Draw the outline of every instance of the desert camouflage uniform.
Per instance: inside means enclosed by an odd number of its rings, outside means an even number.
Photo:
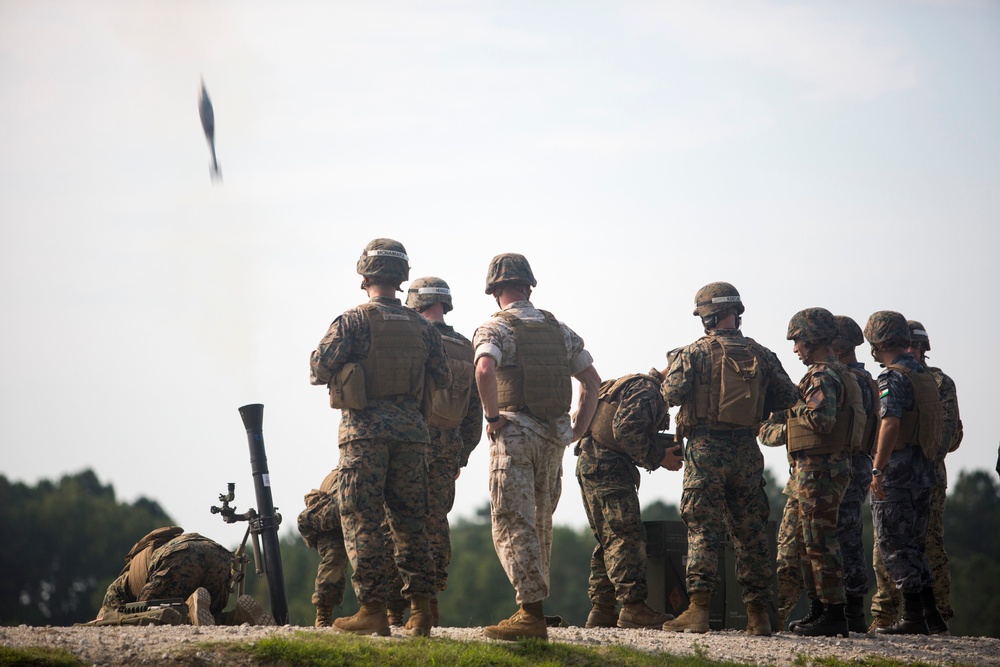
[[[332,609],[341,605],[344,597],[348,561],[337,498],[339,492],[338,469],[333,469],[323,481],[319,489],[314,489],[305,496],[305,509],[298,515],[298,528],[304,542],[309,548],[316,549],[320,556],[312,602],[317,608]]]
[[[772,567],[768,550],[765,527],[769,513],[769,506],[764,488],[763,457],[756,440],[756,429],[735,428],[726,424],[709,426],[707,422],[694,427],[688,435],[684,464],[684,487],[681,503],[681,514],[688,531],[687,591],[714,591],[718,580],[718,552],[722,548],[723,532],[728,528],[733,537],[737,562],[737,579],[744,590],[743,602],[766,604],[770,598]],[[712,364],[708,340],[715,335],[744,345],[747,340],[738,329],[720,329],[673,354],[668,376],[660,389],[669,406],[680,406],[693,389],[695,377],[707,385],[711,380]],[[798,392],[773,352],[765,349],[759,359],[760,371],[767,380],[765,411],[790,408],[798,400]]]
[[[220,616],[228,601],[233,554],[223,546],[197,533],[183,533],[161,544],[154,543],[129,559],[121,574],[108,588],[102,606],[101,615],[108,611],[123,612],[127,603],[170,598],[187,598],[200,587],[206,588],[211,596],[210,610],[214,616]]]
[[[648,596],[646,548],[646,535],[642,519],[637,491],[640,484],[639,465],[650,471],[658,469],[667,449],[656,436],[657,429],[668,426],[667,408],[659,390],[663,377],[655,368],[647,374],[653,378],[637,376],[621,389],[618,407],[613,418],[612,428],[619,451],[600,444],[589,434],[581,440],[578,446],[577,476],[591,529],[598,543],[592,555],[588,594],[593,604],[614,607],[617,603],[626,604],[645,601]]]
[[[886,495],[886,499],[871,498],[877,558],[881,559],[891,580],[902,593],[916,593],[933,584],[925,553],[925,546],[931,490],[935,483],[934,463],[924,456],[919,444],[909,442],[903,449],[893,451],[888,464],[882,472],[882,487]],[[908,379],[899,371],[888,368],[878,378],[880,394],[880,417],[892,416],[901,417],[903,412],[914,409],[915,401],[913,389]],[[908,354],[901,354],[892,363],[904,365],[918,372],[925,372],[922,366]],[[885,618],[890,617],[883,608],[884,600],[878,592],[871,603],[873,616]]]
[[[954,610],[950,603],[950,573],[948,555],[945,549],[943,519],[947,489],[947,473],[944,459],[946,454],[957,449],[961,442],[963,433],[957,400],[957,393],[953,380],[938,368],[927,366],[927,371],[933,376],[938,388],[943,410],[941,449],[934,462],[935,484],[931,492],[925,552],[932,578],[935,601],[943,618],[949,622],[954,616]],[[890,578],[877,549],[874,554],[874,566],[878,591],[873,598],[873,613],[882,618],[892,620],[897,617],[901,601],[901,596]]]
[[[490,490],[493,540],[500,561],[515,590],[517,603],[521,605],[543,601],[548,595],[552,532],[552,516],[561,494],[562,460],[566,448],[572,438],[572,425],[568,413],[549,420],[538,419],[527,411],[514,412],[500,411],[508,423],[490,439]],[[518,356],[514,331],[506,320],[495,315],[477,328],[473,338],[476,360],[485,355],[494,359],[498,368],[516,363]],[[570,375],[577,375],[592,365],[593,360],[582,339],[561,321],[560,326],[566,348]],[[525,299],[509,304],[504,310],[524,321],[541,321],[545,316]]]
[[[385,602],[390,584],[384,576],[384,555],[387,547],[380,526],[387,513],[395,540],[397,565],[405,582],[404,597],[431,597],[434,593],[434,578],[425,523],[428,505],[426,448],[429,442],[429,433],[421,411],[420,401],[413,397],[371,398],[366,409],[342,409],[339,431],[339,503],[346,546],[353,569],[352,582],[360,602]],[[371,328],[360,308],[353,308],[337,318],[311,356],[311,382],[318,385],[327,384],[346,362],[359,362],[368,356],[371,342]],[[450,383],[451,377],[440,333],[421,317],[420,321],[427,357],[425,382],[433,382],[442,389]],[[413,314],[397,298],[373,297],[370,301],[388,313]]]

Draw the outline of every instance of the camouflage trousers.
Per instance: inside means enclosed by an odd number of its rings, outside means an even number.
[[[592,603],[610,606],[645,601],[648,595],[646,548],[646,532],[642,522],[638,495],[634,480],[638,473],[634,465],[620,457],[613,459],[602,459],[591,456],[584,449],[578,457],[577,476],[591,529],[597,542],[591,558],[588,594]]]
[[[688,556],[686,574],[687,592],[703,591],[714,592],[719,579],[718,564],[726,528],[731,532],[736,554],[736,577],[743,589],[743,602],[766,604],[771,598],[772,569],[765,529],[770,507],[764,489],[763,458],[754,436],[719,438],[708,435],[696,435],[689,439],[685,452],[684,485],[681,503],[681,516],[688,531]]]
[[[502,566],[515,590],[517,604],[534,603],[545,599],[549,593],[549,572],[552,538],[552,516],[561,494],[562,460],[566,448],[512,422],[507,422],[502,430],[492,436],[490,443],[490,473],[489,480],[493,543]]]
[[[317,571],[312,602],[317,608],[332,609],[342,604],[346,587],[346,577],[348,558],[345,546],[336,494],[336,486],[332,486],[332,491],[326,492],[331,486],[330,480],[336,480],[337,471],[332,471],[324,481],[319,491],[315,489],[305,496],[306,507],[299,515],[297,521],[299,531],[306,545],[316,550],[321,558]]]
[[[876,570],[881,567],[886,576],[885,581],[890,582],[898,589],[894,594],[887,585],[883,588],[878,575],[879,588],[873,598],[872,615],[879,618],[894,618],[896,613],[892,608],[891,595],[902,593],[915,593],[933,584],[925,552],[931,488],[885,488],[886,497],[883,501],[872,497],[873,527],[876,547],[873,554]]]
[[[871,457],[867,453],[859,452],[851,455],[851,465],[850,480],[839,508],[837,533],[843,561],[844,585],[846,596],[863,597],[868,593],[868,568],[863,539],[863,525],[862,510],[870,490],[872,463]]]
[[[925,549],[925,553],[933,582],[934,597],[940,612],[946,621],[950,621],[954,616],[954,610],[950,602],[950,586],[951,580],[948,556],[944,543],[944,526],[943,522],[947,489],[946,465],[942,462],[936,465],[937,482],[931,491]],[[877,588],[872,600],[872,613],[878,617],[892,620],[898,616],[902,597],[889,575],[877,547],[873,559]]]
[[[154,600],[169,598],[188,598],[198,587],[204,587],[209,591],[211,598],[210,609],[213,615],[220,615],[228,602],[233,553],[206,537],[177,543],[172,541],[154,551],[149,566],[145,584],[133,601],[128,588],[128,572],[126,571],[113,582],[107,592],[101,609],[123,612],[128,602]]]
[[[360,603],[387,601],[390,583],[385,576],[384,566],[387,545],[381,526],[387,517],[395,546],[395,561],[404,582],[402,593],[405,597],[430,597],[434,594],[433,565],[430,555],[425,522],[428,502],[427,496],[426,443],[405,442],[376,439],[359,439],[340,444],[340,479],[338,500],[347,552],[353,569],[352,583]]]
[[[793,497],[793,492],[790,486],[794,481],[791,476],[785,490],[787,497],[777,537],[776,576],[779,617],[787,618],[801,596],[803,588],[802,567],[800,555],[800,537],[798,504]]]
[[[851,478],[851,460],[847,454],[835,455],[813,455],[794,460],[792,471],[795,483],[790,483],[795,495],[789,499],[788,504],[794,504],[798,515],[799,552],[803,586],[811,598],[815,597],[826,604],[841,604],[845,602],[843,563],[838,536],[838,518],[840,505]]]

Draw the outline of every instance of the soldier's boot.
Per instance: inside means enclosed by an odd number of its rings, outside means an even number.
[[[746,632],[751,635],[760,636],[771,636],[772,632],[771,622],[765,606],[757,602],[750,602],[747,606],[747,612],[748,616]]]
[[[430,637],[430,632],[433,625],[433,621],[430,603],[430,598],[424,597],[413,597],[411,600],[410,617],[405,626],[405,631],[411,636],[417,636]]]
[[[901,634],[928,635],[928,625],[924,618],[921,593],[903,593],[903,608],[901,618],[895,623],[887,627],[881,627],[876,629],[877,634],[897,635]]]
[[[709,605],[712,595],[711,591],[695,591],[690,594],[690,602],[688,607],[677,619],[666,621],[661,628],[666,631],[701,633],[709,632]]]
[[[617,627],[624,628],[637,628],[660,629],[664,622],[674,619],[673,615],[656,611],[651,608],[643,601],[629,603],[624,603],[617,619]]]
[[[547,639],[547,625],[543,610],[543,602],[538,602],[521,604],[518,610],[508,619],[502,620],[498,625],[484,627],[484,635],[493,639],[512,641],[524,638],[534,638]]]
[[[324,605],[318,605],[316,608],[316,615],[314,625],[314,627],[320,628],[331,627],[332,623],[332,607]]]
[[[210,610],[211,600],[211,596],[208,590],[203,587],[199,587],[187,598],[186,602],[190,624],[197,626],[215,625],[215,621],[214,617]]]
[[[867,630],[868,635],[869,634],[877,633],[879,628],[886,628],[892,626],[894,622],[893,619],[883,616],[873,615],[873,619]]]
[[[845,614],[845,603],[836,604],[824,604],[822,612],[819,617],[808,623],[801,622],[793,629],[793,633],[800,636],[818,636],[833,637],[838,636],[849,637],[848,623]]]
[[[430,610],[432,621],[433,627],[440,627],[440,615],[439,610],[438,599],[436,595],[430,599]]]
[[[390,626],[402,627],[404,624],[405,606],[400,606],[395,600],[393,603],[387,604],[387,619]]]
[[[865,617],[864,604],[864,600],[863,596],[856,596],[848,595],[846,599],[845,615],[847,619],[849,631],[862,634],[868,632],[868,624]]]
[[[336,631],[363,635],[391,636],[391,632],[387,617],[385,601],[363,603],[358,612],[351,616],[334,619],[332,626]]]
[[[236,625],[248,624],[258,626],[273,626],[277,624],[272,614],[268,611],[250,595],[245,594],[238,597],[236,605],[232,613],[232,622]]]
[[[559,615],[544,615],[545,622],[547,627],[564,627],[563,618]]]
[[[585,625],[586,628],[617,627],[618,617],[619,616],[615,605],[608,605],[592,603],[592,608],[588,615]]]
[[[928,627],[928,631],[930,635],[950,636],[949,625],[938,609],[932,587],[928,586],[921,591],[921,602],[923,617]]]
[[[792,620],[788,625],[788,631],[794,631],[795,627],[803,623],[811,623],[817,619],[823,613],[823,603],[817,598],[810,598],[810,611],[801,619]]]

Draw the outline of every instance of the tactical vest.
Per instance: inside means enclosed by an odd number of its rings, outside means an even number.
[[[853,453],[862,451],[866,420],[866,416],[860,387],[850,374],[846,373],[849,369],[838,363],[818,362],[816,365],[828,368],[834,372],[839,379],[843,391],[838,392],[836,421],[833,430],[829,433],[819,433],[806,426],[804,420],[798,416],[789,417],[787,424],[788,452],[802,451],[811,454],[830,454],[846,451]]]
[[[430,405],[426,412],[428,416],[427,421],[429,425],[444,430],[451,430],[459,427],[468,412],[469,404],[474,378],[474,351],[471,343],[460,338],[442,332],[442,338],[447,355],[453,382],[446,388],[430,387],[427,393],[430,397]]]
[[[706,336],[697,341],[700,347],[707,350],[711,359],[711,376],[708,383],[703,383],[696,372],[692,390],[681,406],[677,419],[678,429],[685,433],[696,425],[706,423],[712,427],[722,424],[740,427],[756,427],[762,421],[766,392],[769,380],[759,358],[763,350],[756,342],[748,338],[744,342],[724,341],[719,337]]]
[[[936,461],[943,461],[947,454],[957,449],[961,443],[964,436],[963,425],[958,413],[957,401],[957,397],[953,399],[956,403],[954,410],[954,430],[948,434],[946,423],[949,417],[944,407],[945,398],[942,393],[942,386],[944,382],[945,375],[941,369],[936,367],[926,367],[926,369],[933,377],[939,393],[939,398],[942,402],[942,439],[941,446],[937,455]]]
[[[379,308],[373,303],[361,305],[361,310],[368,320],[371,332],[371,341],[368,357],[359,363],[364,373],[367,399],[412,396],[419,401],[423,399],[425,367],[428,353],[422,331],[421,316],[414,311],[406,312],[388,312]]]
[[[900,372],[910,381],[914,394],[915,409],[902,413],[899,435],[894,450],[898,451],[912,443],[919,444],[925,456],[934,461],[941,445],[940,440],[943,421],[943,412],[936,383],[930,373],[918,373],[904,365],[891,364],[886,367]]]
[[[857,379],[858,383],[868,383],[872,398],[872,405],[866,416],[865,426],[862,438],[862,450],[870,456],[874,456],[880,423],[880,410],[878,384],[869,374],[860,369],[848,367]]]
[[[133,598],[137,598],[146,583],[152,552],[183,533],[182,528],[173,526],[154,529],[136,543],[125,557],[126,565],[121,574],[128,572],[128,588]]]
[[[597,407],[589,429],[589,434],[600,446],[620,452],[624,452],[614,436],[613,427],[614,417],[620,404],[620,396],[626,385],[637,378],[645,378],[659,385],[658,381],[648,374],[631,374],[615,380],[609,380],[602,383],[599,390]],[[669,412],[664,408],[656,424],[652,425],[650,436],[655,435],[659,430]]]
[[[502,311],[494,315],[507,321],[513,327],[517,349],[517,359],[515,365],[501,366],[496,370],[499,409],[503,411],[517,411],[526,409],[539,419],[552,419],[568,413],[571,406],[572,391],[566,347],[560,326],[552,314],[546,311],[540,311],[546,318],[542,321],[525,321],[506,311]]]

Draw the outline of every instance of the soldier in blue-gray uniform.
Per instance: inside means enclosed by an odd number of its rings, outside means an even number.
[[[395,560],[404,581],[403,594],[411,603],[411,616],[406,628],[410,634],[429,636],[433,621],[429,603],[435,592],[434,571],[425,524],[428,504],[426,449],[429,443],[428,427],[421,411],[426,386],[448,387],[452,379],[440,333],[428,321],[394,297],[409,274],[408,258],[402,243],[389,239],[375,239],[366,246],[356,266],[371,301],[344,313],[334,321],[310,358],[311,384],[329,386],[331,407],[342,410],[339,432],[339,506],[346,546],[353,570],[352,583],[362,606],[356,615],[333,620],[335,630],[360,634],[390,634],[386,613],[389,580],[384,575],[385,540],[380,526],[387,513],[395,544]]]
[[[790,408],[798,399],[798,391],[774,353],[741,333],[739,326],[744,307],[737,289],[729,283],[717,282],[702,287],[695,296],[695,315],[700,317],[707,335],[672,355],[669,370],[661,391],[669,406],[681,406],[676,421],[677,435],[688,439],[685,454],[681,514],[688,531],[688,554],[686,582],[691,604],[678,618],[663,624],[664,631],[708,632],[708,604],[718,582],[718,556],[726,529],[730,531],[736,548],[737,578],[744,590],[743,599],[748,607],[747,632],[758,635],[772,634],[766,607],[771,598],[773,566],[768,551],[765,527],[770,508],[764,491],[763,456],[755,439],[762,420],[772,411]]]
[[[589,594],[593,606],[585,627],[659,628],[673,616],[652,610],[645,601],[648,596],[646,572],[646,535],[641,516],[638,494],[640,480],[639,465],[651,472],[661,467],[678,471],[683,463],[681,449],[668,434],[659,432],[669,427],[669,414],[659,389],[665,375],[654,368],[646,374],[632,374],[601,384],[597,409],[587,434],[577,445],[577,476],[591,529],[598,543],[592,555]],[[622,606],[620,613],[615,610],[619,602]]]
[[[937,388],[931,375],[906,350],[910,344],[910,332],[905,316],[893,311],[877,311],[869,317],[864,333],[871,346],[873,357],[886,368],[878,377],[881,421],[873,463],[871,490],[873,519],[877,547],[890,577],[904,597],[902,618],[891,626],[875,629],[879,634],[922,634],[947,632],[947,625],[936,606],[925,548],[931,491],[935,483],[934,456],[940,445],[942,411]]]

